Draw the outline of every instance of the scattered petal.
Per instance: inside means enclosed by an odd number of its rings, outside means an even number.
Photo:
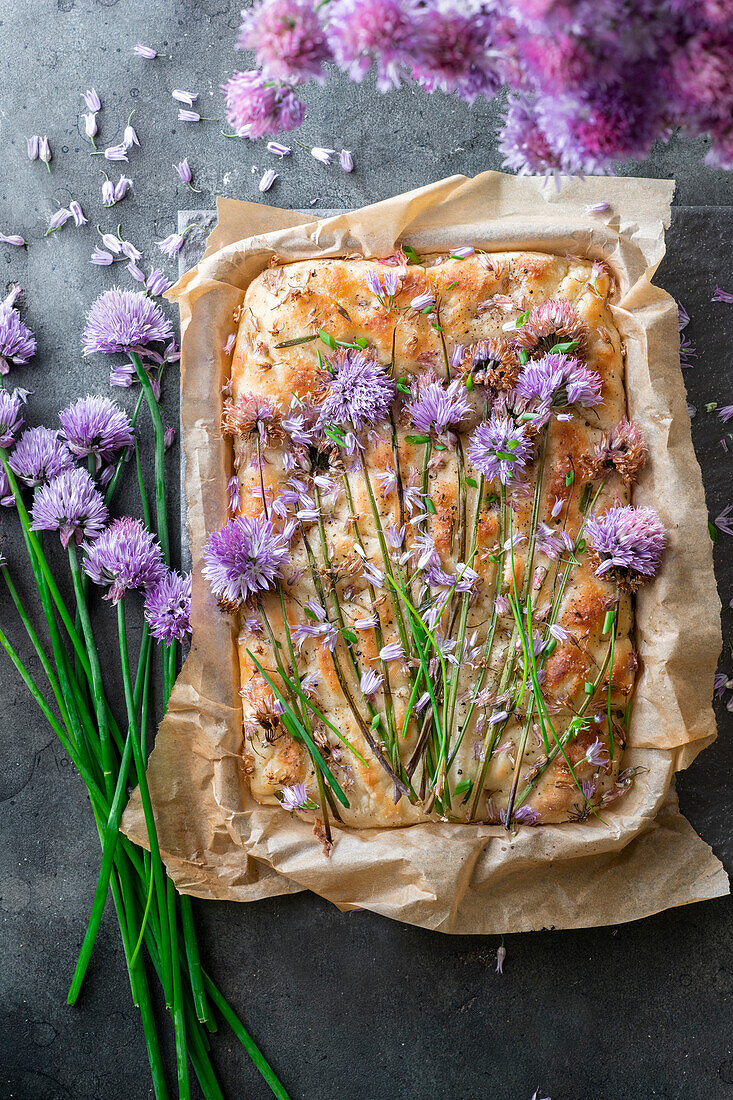
[[[266,170],[258,184],[259,191],[264,193],[268,191],[272,186],[279,174],[272,169]]]

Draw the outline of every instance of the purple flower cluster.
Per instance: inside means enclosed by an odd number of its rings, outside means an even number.
[[[365,353],[340,348],[329,362],[331,373],[325,380],[328,392],[321,406],[320,417],[320,427],[331,425],[342,427],[351,425],[357,431],[383,422],[387,417],[396,395],[395,385],[380,365]]]
[[[15,288],[0,305],[0,376],[6,375],[10,369],[10,364],[23,365],[36,353],[36,341],[34,335],[21,319],[18,310],[13,307],[19,289]]]
[[[107,511],[102,497],[88,473],[77,467],[65,471],[51,481],[36,490],[31,511],[33,530],[58,531],[64,548],[73,539],[77,545],[84,539],[91,540],[100,536],[107,518]]]
[[[628,505],[611,507],[600,516],[589,516],[585,525],[585,531],[597,562],[596,575],[613,577],[621,587],[634,589],[642,582],[654,576],[660,564],[666,541],[665,531],[657,515],[652,509]]]
[[[516,394],[527,402],[536,402],[543,407],[559,407],[576,404],[587,409],[601,402],[602,381],[599,374],[585,367],[574,357],[560,353],[554,353],[537,360],[528,362],[518,379],[515,390]]]
[[[172,327],[159,306],[145,294],[114,287],[98,296],[90,309],[83,335],[83,354],[87,356],[96,353],[113,354],[130,350],[138,351],[153,343],[164,342],[172,336]]]
[[[272,523],[263,517],[238,516],[210,536],[203,551],[205,566],[203,571],[217,600],[229,607],[239,606],[251,597],[273,586],[282,575],[282,570],[290,555],[289,541],[284,534],[275,530]]]
[[[534,453],[534,444],[525,426],[514,421],[512,417],[496,411],[478,427],[469,439],[468,457],[477,470],[489,480],[497,479],[509,488],[515,488],[523,481],[525,470]]]
[[[78,457],[94,456],[97,472],[102,464],[113,462],[119,451],[133,444],[134,440],[127,414],[106,396],[88,396],[80,399],[59,413],[63,436],[69,450]]]
[[[67,446],[59,437],[58,431],[42,427],[32,427],[23,433],[17,443],[8,461],[15,475],[27,485],[34,488],[48,482],[73,465],[73,458]]]
[[[170,646],[175,641],[183,642],[191,630],[190,620],[192,585],[192,577],[190,573],[182,576],[174,571],[165,574],[155,586],[149,588],[146,595],[144,612],[152,636]]]
[[[471,406],[465,385],[458,379],[444,385],[433,373],[421,377],[414,399],[406,405],[406,411],[415,430],[421,434],[441,437],[450,429],[457,428],[470,413]]]
[[[254,115],[270,120],[260,134],[298,126],[306,109],[291,87],[309,79],[324,80],[324,61],[333,60],[352,80],[361,81],[373,69],[379,91],[386,92],[410,77],[427,89],[455,93],[470,103],[478,97],[493,98],[504,84],[511,92],[500,146],[507,168],[530,174],[606,172],[618,161],[646,157],[655,141],[680,128],[689,138],[708,134],[713,142],[706,161],[717,167],[733,168],[733,33],[729,0],[631,0],[620,7],[614,0],[510,0],[506,3],[461,4],[456,0],[342,0],[337,4],[320,4],[313,0],[261,0],[245,14],[238,45],[253,50],[260,70],[236,75],[225,87],[232,123],[243,135],[258,136]]]
[[[160,584],[166,572],[160,548],[155,538],[138,519],[123,517],[114,521],[87,549],[83,568],[95,584],[109,588],[103,598],[111,600],[116,605],[128,590],[153,588]]]
[[[15,441],[15,437],[23,422],[20,411],[24,398],[22,391],[16,390],[12,393],[0,388],[0,448],[6,449],[12,446]]]

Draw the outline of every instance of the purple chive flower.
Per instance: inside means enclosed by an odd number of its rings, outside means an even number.
[[[496,972],[502,974],[503,974],[503,967],[506,956],[506,948],[502,942],[497,950],[496,965]]]
[[[609,751],[607,747],[600,739],[596,738],[592,745],[588,748],[585,758],[589,765],[595,767],[607,767],[610,761]]]
[[[49,220],[45,236],[61,228],[72,216],[71,210],[66,208],[60,208],[53,214]]]
[[[21,405],[24,401],[23,391],[15,390],[12,394],[6,390],[0,388],[0,449],[6,449],[12,446],[15,441],[15,436],[23,422],[23,418],[19,415]]]
[[[98,112],[101,108],[101,101],[95,89],[91,88],[82,94],[89,112]]]
[[[259,191],[263,193],[268,191],[272,186],[279,174],[272,169],[267,169],[260,180],[258,186]]]
[[[7,235],[0,232],[0,243],[20,247],[24,246],[26,242],[22,236],[18,235]]]
[[[379,91],[386,92],[399,86],[407,70],[419,39],[419,27],[416,8],[403,0],[342,0],[328,27],[329,42],[336,64],[347,71],[350,79],[357,82],[363,81],[372,66],[376,66],[376,83]]]
[[[139,56],[145,59],[151,60],[157,58],[157,53],[155,50],[148,46],[138,43],[133,47],[133,51]]]
[[[108,161],[123,162],[128,163],[128,155],[127,157],[128,146],[123,143],[108,148],[104,150],[104,156]]]
[[[711,300],[713,302],[718,303],[733,304],[733,293],[724,290],[717,286]]]
[[[13,303],[17,295],[17,290],[13,290],[0,305],[0,376],[7,375],[10,369],[10,364],[25,365],[35,353],[37,345],[36,340],[32,332],[23,322],[17,309],[13,308]]]
[[[610,208],[610,204],[604,200],[593,204],[586,204],[585,209],[586,213],[591,214],[607,212]]]
[[[367,286],[378,299],[383,308],[387,307],[399,289],[399,277],[395,271],[387,270],[384,274],[384,282],[382,283],[378,272],[374,267],[368,271],[366,278]]]
[[[113,287],[99,296],[90,309],[83,335],[83,352],[85,356],[96,353],[111,354],[139,349],[153,343],[165,341],[172,336],[172,328],[170,322],[164,315],[160,307],[145,294]]]
[[[102,243],[105,247],[116,255],[121,254],[121,242],[118,237],[110,233],[106,233],[101,236]]]
[[[474,246],[462,246],[452,250],[450,254],[453,258],[465,259],[474,254],[475,250]]]
[[[166,292],[172,285],[172,284],[159,269],[153,269],[148,275],[145,281],[146,287],[150,294],[156,297]]]
[[[52,159],[52,151],[47,136],[44,135],[44,137],[40,139],[39,150],[38,156],[43,163],[45,163],[50,172],[50,163]]]
[[[172,258],[177,255],[183,246],[185,238],[182,234],[173,233],[162,240],[155,242],[158,247],[163,254]]]
[[[120,451],[133,445],[134,439],[127,413],[105,396],[86,396],[59,412],[62,434],[70,451],[80,457],[94,456],[97,473],[104,463],[112,463]]]
[[[282,575],[282,569],[290,556],[288,541],[283,534],[274,529],[272,523],[263,517],[238,516],[210,536],[204,549],[205,567],[202,572],[208,579],[213,595],[226,605],[239,605],[260,592],[272,587]]]
[[[597,576],[610,575],[620,586],[635,589],[644,579],[653,577],[660,564],[666,541],[664,529],[657,515],[651,508],[628,506],[613,506],[600,516],[590,515],[586,521],[585,532],[598,562],[595,572]]]
[[[552,624],[549,628],[550,635],[558,641],[565,643],[571,640],[571,635],[567,630],[558,624]]]
[[[530,826],[536,825],[540,821],[539,814],[527,805],[523,805],[514,810],[512,817],[513,822]],[[500,819],[502,824],[506,825],[506,811],[502,810],[500,814]]]
[[[345,172],[350,173],[354,170],[353,154],[350,150],[342,149],[339,154],[339,159],[341,167]]]
[[[172,447],[175,441],[176,429],[169,425],[164,429],[164,449],[167,451]]]
[[[330,59],[330,53],[324,32],[312,3],[304,0],[262,0],[250,10],[242,12],[243,20],[237,43],[239,48],[254,50],[257,63],[268,80],[280,80],[290,83],[299,83],[311,80],[322,81],[324,77],[322,70],[323,62]]]
[[[25,430],[20,437],[9,459],[10,466],[19,479],[27,485],[34,488],[48,482],[73,466],[73,458],[64,441],[60,440],[58,431],[44,427],[36,427]]]
[[[119,245],[121,253],[125,255],[131,262],[136,262],[142,258],[142,254],[133,243],[125,240],[120,240]]]
[[[727,505],[715,518],[714,522],[715,526],[725,534],[733,536],[733,505]]]
[[[360,682],[360,689],[363,695],[367,697],[371,697],[377,693],[382,685],[383,681],[382,675],[373,670],[366,669],[361,673]]]
[[[166,573],[160,548],[155,538],[139,520],[127,516],[116,520],[87,548],[83,568],[93,582],[108,589],[103,598],[111,600],[115,604],[131,589],[149,589],[158,586]]]
[[[356,431],[366,427],[372,427],[386,420],[396,393],[395,385],[381,366],[362,352],[356,352],[349,349],[338,349],[329,363],[332,373],[325,381],[329,392],[321,405],[319,421],[320,428],[327,425],[345,426],[351,424]]]
[[[142,284],[145,280],[145,275],[141,268],[132,261],[130,261],[126,266],[126,268],[133,278]]]
[[[269,141],[266,146],[267,151],[282,158],[291,154],[291,148],[274,141]]]
[[[729,422],[733,417],[733,405],[725,405],[717,409],[717,416],[725,423]]]
[[[171,93],[172,97],[179,102],[181,102],[190,107],[192,107],[194,102],[198,99],[198,93],[193,93],[179,89],[174,89]]]
[[[29,159],[33,161],[39,158],[40,146],[40,137],[37,135],[33,135],[27,139],[27,154]]]
[[[121,175],[119,180],[114,189],[114,198],[115,202],[118,202],[125,197],[129,189],[133,182],[130,178]]]
[[[134,146],[140,146],[140,142],[134,129],[129,120],[123,133],[123,140],[122,144],[128,149]]]
[[[399,642],[390,642],[383,646],[379,653],[379,657],[382,661],[403,660],[405,655],[402,646]]]
[[[331,159],[335,152],[335,150],[321,147],[315,147],[310,150],[312,156],[321,163],[328,166],[331,162]]]
[[[525,98],[510,96],[506,115],[499,142],[499,151],[504,155],[503,166],[521,175],[545,175],[549,172],[556,172],[560,167],[560,159],[551,146],[532,105]]]
[[[190,620],[192,581],[192,575],[188,573],[182,576],[176,572],[168,572],[155,586],[148,589],[145,601],[144,613],[153,637],[169,646],[175,641],[183,642],[191,631]]]
[[[416,398],[406,405],[406,411],[417,433],[441,437],[449,429],[456,428],[470,412],[471,406],[465,386],[457,379],[445,385],[433,375],[422,378]]]
[[[183,108],[178,110],[178,120],[188,122],[199,122],[202,116],[198,112],[184,108]]]
[[[280,792],[280,800],[282,807],[288,811],[294,811],[312,808],[304,783],[298,783],[293,785],[283,787]]]
[[[227,488],[229,499],[229,510],[232,515],[236,515],[239,509],[240,501],[240,483],[237,475],[233,475],[227,482]]]
[[[435,295],[429,292],[425,292],[410,300],[410,304],[411,308],[419,311],[435,305],[436,300]]]
[[[93,141],[98,132],[98,128],[96,118],[96,114],[91,112],[82,114],[85,125],[85,135]]]
[[[78,201],[72,200],[69,207],[70,212],[74,219],[76,227],[80,227],[85,224],[87,224],[87,219],[84,215],[81,207]]]
[[[591,407],[601,402],[602,381],[598,373],[587,369],[575,358],[566,354],[554,353],[526,364],[516,384],[516,394],[528,401],[537,401],[543,406],[561,407],[574,404],[584,407]]]
[[[377,475],[376,479],[380,484],[382,497],[386,499],[394,490],[397,485],[397,476],[394,469],[388,468],[381,474]]]
[[[99,536],[107,519],[107,511],[102,497],[89,474],[83,468],[75,467],[62,473],[52,481],[36,490],[31,511],[33,530],[58,530],[63,547],[67,547],[72,538],[77,545],[84,539],[91,540]]]
[[[192,180],[192,173],[186,157],[177,165],[173,165],[182,182],[186,184],[190,184]]]
[[[226,342],[222,349],[225,355],[230,355],[235,347],[237,335],[236,333],[231,333],[228,337]]]
[[[533,454],[534,446],[523,425],[515,423],[510,417],[492,413],[488,420],[484,421],[474,432],[470,438],[468,450],[468,457],[475,467],[489,480],[499,479],[504,485],[514,487],[521,481],[526,467]]]
[[[91,256],[90,261],[93,265],[108,266],[115,262],[113,257],[110,253],[105,251],[96,246]]]

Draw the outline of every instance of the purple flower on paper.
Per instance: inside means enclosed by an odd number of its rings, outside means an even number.
[[[345,349],[338,349],[329,363],[332,373],[324,379],[328,392],[320,408],[319,426],[335,425],[342,427],[350,424],[357,431],[365,427],[372,427],[386,420],[396,393],[395,385],[381,366],[364,353]]]
[[[170,288],[172,284],[159,269],[152,269],[145,280],[146,287],[150,294],[156,297],[164,293]]]
[[[595,767],[607,767],[610,761],[608,747],[597,737],[587,750],[585,758],[589,765]]]
[[[405,656],[404,651],[401,644],[397,641],[388,643],[382,647],[379,653],[379,657],[382,661],[403,660]]]
[[[450,429],[455,429],[470,413],[471,407],[466,388],[457,378],[446,385],[439,381],[432,371],[421,378],[414,398],[406,406],[406,411],[416,432],[441,438]]]
[[[10,466],[18,478],[27,485],[34,488],[50,481],[64,471],[73,466],[73,458],[64,441],[60,440],[58,431],[44,427],[33,427],[23,432],[10,456]]]
[[[283,534],[275,530],[272,523],[262,517],[238,516],[210,536],[204,549],[205,575],[216,598],[226,605],[239,605],[261,592],[274,586],[281,577],[283,568],[290,556],[288,541]]]
[[[133,52],[144,59],[151,60],[157,57],[157,52],[151,47],[138,43],[133,48]]]
[[[585,526],[585,532],[593,551],[597,576],[608,576],[625,589],[635,590],[645,579],[653,577],[660,564],[666,541],[665,531],[657,515],[651,508],[628,506],[613,506],[600,516],[588,515]]]
[[[291,130],[300,126],[305,115],[306,106],[288,85],[267,83],[258,70],[236,72],[221,88],[225,96],[228,120],[239,136],[253,139],[276,134],[281,130]]]
[[[123,162],[128,163],[128,155],[127,157],[128,146],[123,143],[110,147],[104,150],[104,156],[108,161]]]
[[[468,457],[475,467],[489,480],[499,479],[504,485],[514,487],[522,481],[527,465],[533,456],[534,445],[524,425],[515,423],[511,417],[494,412],[471,435],[468,448]]]
[[[26,242],[22,236],[18,235],[7,235],[0,232],[0,243],[20,247],[24,246]]]
[[[114,262],[114,257],[108,252],[96,246],[91,256],[90,261],[93,265],[108,266]]]
[[[240,49],[253,49],[258,64],[268,79],[297,83],[324,79],[322,71],[323,62],[331,58],[324,32],[312,3],[301,0],[261,0],[251,10],[242,12],[243,20],[237,43]]]
[[[193,93],[179,89],[175,89],[170,93],[174,99],[185,104],[190,107],[194,105],[193,104],[198,98],[198,93]]]
[[[80,457],[94,456],[97,472],[104,463],[112,463],[120,451],[133,445],[134,439],[127,413],[105,396],[86,396],[58,413],[63,436],[70,451]]]
[[[85,356],[96,353],[112,354],[146,347],[150,344],[167,340],[172,334],[171,324],[158,305],[145,294],[114,287],[99,296],[90,309],[83,335],[83,352]]]
[[[309,800],[305,784],[298,783],[293,785],[283,787],[279,794],[280,802],[284,809],[291,811],[310,809],[314,809],[314,804]]]
[[[263,193],[268,191],[272,186],[279,174],[272,169],[267,169],[260,180],[258,186],[259,191]]]
[[[350,150],[342,149],[339,154],[339,159],[341,167],[345,172],[350,173],[354,170],[354,164],[352,152]]]
[[[229,500],[228,508],[232,515],[236,515],[240,504],[240,483],[237,475],[233,475],[227,482],[227,488]]]
[[[715,526],[725,534],[733,536],[733,505],[727,505],[714,520]]]
[[[93,112],[98,112],[101,108],[101,101],[95,89],[91,88],[84,93],[82,93],[88,111]]]
[[[69,210],[74,219],[76,227],[80,227],[85,224],[87,224],[87,219],[84,215],[81,207],[78,201],[72,200],[69,207]]]
[[[91,540],[99,536],[107,519],[107,511],[102,497],[89,474],[83,469],[76,467],[64,472],[47,484],[40,487],[36,490],[31,511],[33,530],[58,530],[63,547],[67,547],[72,537],[77,545],[84,539]]]
[[[32,332],[21,319],[18,310],[12,307],[18,292],[13,290],[0,305],[0,376],[7,375],[10,369],[10,364],[25,365],[35,353],[37,345],[36,340]]]
[[[733,304],[733,293],[724,290],[717,286],[711,300],[713,302],[718,303]]]
[[[378,692],[382,685],[383,679],[382,675],[373,670],[366,669],[361,673],[360,682],[360,689],[363,695],[369,698],[373,696]]]
[[[376,66],[376,83],[379,91],[385,92],[398,87],[414,55],[419,33],[416,6],[404,0],[342,0],[328,27],[329,42],[336,64],[347,71],[350,79],[359,82],[363,81],[372,66]]]
[[[145,601],[144,613],[153,637],[169,646],[175,641],[183,642],[191,630],[190,619],[191,603],[192,575],[188,573],[182,576],[176,572],[167,572],[154,587],[148,588]]]
[[[185,238],[183,234],[173,233],[162,240],[155,242],[158,247],[163,254],[172,258],[177,255],[183,246]]]
[[[475,250],[474,246],[460,246],[460,247],[453,249],[450,254],[452,258],[464,259],[474,254]]]
[[[291,148],[274,141],[269,141],[266,146],[267,151],[282,158],[291,154]]]
[[[12,394],[4,389],[0,389],[0,449],[7,449],[14,444],[16,434],[24,421],[20,413],[21,404],[25,401],[22,391],[15,390]]]
[[[315,147],[310,150],[312,156],[321,163],[325,165],[330,165],[332,157],[336,150],[320,147]]]
[[[585,211],[590,214],[601,213],[607,212],[610,208],[610,204],[604,200],[593,204],[586,204]]]
[[[540,359],[526,363],[516,385],[515,393],[528,402],[537,401],[543,407],[562,407],[575,404],[585,407],[591,407],[601,402],[602,381],[599,374],[586,368],[575,358],[567,354],[556,353],[545,355]]]
[[[108,589],[103,598],[111,600],[115,605],[130,590],[155,588],[166,574],[161,551],[156,539],[139,520],[127,516],[116,520],[87,548],[83,568],[93,582]]]
[[[40,146],[40,137],[37,135],[33,135],[27,139],[27,154],[29,159],[33,161],[39,158]]]

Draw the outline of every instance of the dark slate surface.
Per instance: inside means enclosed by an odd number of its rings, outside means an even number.
[[[508,936],[504,976],[494,974],[496,938],[450,938],[392,923],[365,912],[343,915],[316,897],[300,895],[250,906],[196,903],[204,959],[261,1044],[295,1099],[414,1100],[449,1095],[458,1100],[542,1096],[560,1100],[640,1100],[653,1097],[716,1100],[733,1096],[733,905],[725,898],[617,928]],[[224,140],[216,123],[178,124],[168,88],[200,90],[203,115],[222,115],[216,86],[241,59],[231,50],[240,5],[232,0],[27,0],[0,5],[0,231],[22,233],[33,242],[27,253],[0,247],[1,285],[17,280],[25,289],[24,315],[39,337],[37,365],[15,372],[16,383],[34,388],[31,421],[52,423],[57,408],[80,392],[107,392],[106,366],[79,358],[79,335],[88,303],[113,277],[87,265],[95,222],[113,228],[119,219],[153,266],[152,242],[174,229],[179,206],[211,207],[216,193],[257,200],[256,179],[269,162],[262,149]],[[83,787],[6,663],[0,665],[0,817],[4,845],[0,851],[0,1096],[32,1100],[135,1100],[152,1095],[142,1037],[130,999],[114,916],[107,913],[81,1003],[71,1011],[64,1001],[95,884],[100,856]],[[383,102],[344,81],[307,95],[314,107],[303,140],[354,148],[358,169],[352,178],[320,166],[303,153],[286,164],[268,199],[282,206],[352,207],[449,174],[500,166],[490,138],[498,110],[404,90]],[[733,290],[733,211],[717,208],[733,199],[731,179],[699,165],[702,144],[693,149],[672,141],[638,172],[679,178],[677,201],[701,205],[676,218],[659,281],[686,304],[699,357],[686,377],[695,414],[692,425],[713,516],[732,499],[733,432],[728,455],[719,446],[724,430],[706,402],[732,402],[733,307],[709,303],[716,281]],[[731,716],[719,705],[722,737],[679,780],[682,808],[733,872]],[[143,146],[128,167],[137,191],[114,211],[103,212],[98,201],[100,158],[87,158],[77,93],[93,83],[102,96],[104,144],[117,142],[131,108]],[[224,1033],[214,1041],[214,1057],[227,1097],[257,1100],[269,1094],[237,1045]],[[91,226],[42,239],[46,218],[73,195],[83,201]],[[715,549],[728,643],[732,639],[733,541],[722,535]],[[25,160],[25,135],[48,132],[55,152],[52,174]],[[196,199],[175,180],[170,164],[188,154],[203,192]],[[136,40],[154,44],[165,57],[148,64],[129,53]],[[176,379],[171,373],[165,392],[167,416],[176,422]],[[0,621],[14,640],[23,641],[0,594]],[[5,513],[0,518],[11,561],[21,562]],[[112,665],[114,637],[104,632]]]

